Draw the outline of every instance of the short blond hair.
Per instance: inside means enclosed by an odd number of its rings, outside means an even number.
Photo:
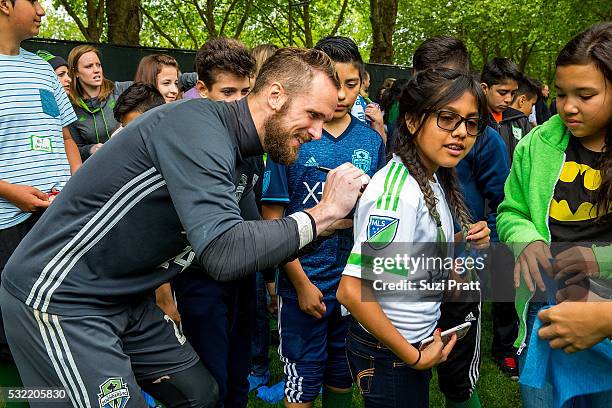
[[[253,88],[252,93],[257,94],[268,85],[274,82],[280,82],[290,96],[301,92],[310,85],[316,71],[321,72],[332,81],[338,90],[340,87],[340,83],[332,61],[323,51],[312,49],[295,48],[294,47],[280,49],[268,59],[262,66]]]

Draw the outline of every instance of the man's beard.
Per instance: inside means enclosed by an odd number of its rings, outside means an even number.
[[[290,165],[297,159],[299,151],[299,147],[294,149],[291,145],[293,135],[290,129],[285,125],[284,117],[288,110],[290,101],[287,101],[279,111],[272,114],[264,123],[264,133],[265,131],[264,147],[269,156],[274,162],[285,165]]]

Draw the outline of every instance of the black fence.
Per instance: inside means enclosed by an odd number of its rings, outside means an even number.
[[[162,53],[173,56],[178,62],[182,72],[194,72],[193,62],[194,64],[195,51],[182,49],[152,48],[136,46],[124,46],[108,44],[93,44],[100,50],[102,63],[106,78],[117,81],[132,80],[139,62],[141,58],[149,54]],[[386,78],[409,78],[412,74],[412,69],[405,67],[380,64],[366,64],[367,69],[371,76],[370,95],[374,97]],[[34,38],[23,42],[22,47],[27,50],[34,52],[41,49],[66,58],[72,48],[78,45],[89,44],[84,42]]]

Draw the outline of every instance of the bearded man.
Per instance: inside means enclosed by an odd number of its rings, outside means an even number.
[[[330,171],[320,204],[276,221],[243,221],[236,196],[240,173],[236,171],[246,158],[267,152],[274,161],[288,164],[296,159],[301,144],[321,138],[323,124],[332,118],[337,102],[338,79],[328,56],[316,50],[283,49],[270,58],[263,67],[250,96],[235,103],[219,103],[204,99],[188,100],[165,105],[145,113],[99,151],[73,177],[10,258],[3,272],[0,300],[7,337],[25,387],[64,387],[70,398],[62,402],[30,402],[31,406],[120,407],[144,407],[142,388],[169,407],[214,407],[218,386],[173,321],[155,306],[154,289],[173,278],[196,258],[203,271],[219,281],[228,281],[274,266],[293,256],[334,222],[346,216],[355,205],[365,174],[348,163]]]

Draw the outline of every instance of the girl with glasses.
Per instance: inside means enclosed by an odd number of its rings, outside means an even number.
[[[364,398],[366,407],[428,407],[430,369],[447,359],[457,340],[454,334],[445,346],[436,325],[439,317],[442,292],[436,288],[420,299],[418,275],[405,274],[406,278],[416,284],[416,290],[400,286],[384,286],[386,279],[398,270],[381,272],[373,269],[370,263],[377,255],[390,256],[408,247],[420,243],[433,243],[438,256],[453,256],[447,245],[454,241],[453,217],[460,222],[467,240],[477,245],[488,242],[490,232],[485,223],[473,225],[459,189],[453,168],[472,148],[483,126],[482,118],[486,116],[486,102],[479,84],[469,76],[446,68],[419,72],[404,88],[399,101],[400,111],[399,135],[395,154],[388,165],[375,174],[360,200],[354,223],[355,244],[338,289],[337,298],[353,315],[347,339],[347,354],[352,375]],[[422,348],[420,342],[433,333],[434,341]]]

